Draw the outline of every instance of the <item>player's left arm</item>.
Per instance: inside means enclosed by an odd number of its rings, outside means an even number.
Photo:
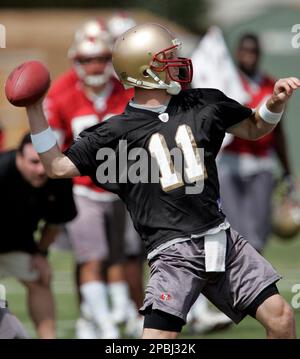
[[[239,123],[227,129],[227,131],[237,137],[249,140],[255,140],[271,132],[276,126],[284,109],[286,104],[294,91],[300,87],[300,80],[295,77],[291,77],[287,78],[281,79],[275,83],[273,92],[265,104],[262,105],[254,111],[250,117]]]

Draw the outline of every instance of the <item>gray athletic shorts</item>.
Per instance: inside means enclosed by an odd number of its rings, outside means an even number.
[[[144,304],[140,311],[143,315],[147,307],[152,306],[152,309],[157,309],[178,317],[186,321],[187,314],[200,293],[204,294],[212,303],[236,323],[240,322],[246,314],[246,309],[265,288],[276,282],[281,278],[269,263],[241,236],[232,229],[227,229],[226,272],[205,272],[205,263],[204,238],[202,237],[174,244],[163,250],[149,262],[150,270],[150,278],[146,290]]]
[[[25,330],[19,320],[12,314],[10,312],[7,308],[0,308],[0,339],[25,339],[29,338]]]
[[[33,268],[32,263],[32,254],[24,252],[18,251],[9,252],[0,254],[0,278],[5,277],[14,277],[20,280],[31,282],[38,280],[40,275],[37,269]]]
[[[121,200],[103,201],[96,201],[80,195],[75,195],[74,197],[78,212],[77,217],[71,222],[67,224],[67,229],[74,252],[77,263],[84,263],[93,260],[107,260],[112,263],[119,263],[125,258],[124,249],[125,216],[126,210]]]

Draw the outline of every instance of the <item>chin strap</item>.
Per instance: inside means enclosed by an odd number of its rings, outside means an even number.
[[[177,95],[181,90],[182,89],[180,83],[179,83],[175,81],[170,81],[170,85],[161,80],[151,69],[147,69],[146,71],[149,75],[157,84],[154,84],[150,82],[138,80],[128,76],[127,81],[129,81],[134,86],[136,86],[147,89],[162,89],[166,90],[166,92],[172,95]]]
[[[169,87],[166,91],[168,93],[172,95],[175,95],[179,94],[182,89],[181,85],[180,84],[180,83],[173,81],[171,81]]]
[[[175,81],[170,81],[170,84],[167,84],[158,77],[151,69],[147,69],[146,72],[157,82],[161,89],[166,89],[166,92],[172,95],[177,95],[181,90],[181,84]]]

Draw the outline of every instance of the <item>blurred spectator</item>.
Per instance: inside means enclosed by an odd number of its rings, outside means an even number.
[[[274,184],[274,158],[273,153],[275,152],[283,168],[283,178],[292,184],[291,171],[287,151],[285,137],[281,121],[274,131],[257,141],[251,141],[235,138],[224,148],[219,160],[219,170],[222,204],[225,213],[233,227],[242,235],[260,252],[265,247],[270,230],[271,220],[271,203]],[[273,90],[275,80],[260,70],[259,65],[261,57],[261,48],[258,37],[254,34],[245,34],[239,39],[236,56],[236,60],[240,71],[240,76],[245,90],[248,94],[250,99],[246,106],[254,109],[266,100]]]
[[[22,140],[19,149],[0,153],[1,214],[0,218],[2,231],[0,245],[0,277],[11,276],[15,277],[26,287],[28,295],[28,305],[29,313],[36,327],[39,338],[55,338],[55,313],[53,296],[50,288],[51,278],[51,269],[46,256],[48,247],[54,240],[60,229],[61,224],[73,219],[76,215],[76,210],[72,195],[72,185],[70,180],[54,180],[48,179],[39,158],[32,145],[30,135],[26,135]],[[39,242],[34,241],[34,234],[42,220],[44,223]]]
[[[76,338],[119,338],[118,324],[137,317],[137,310],[130,299],[128,286],[125,280],[124,269],[125,252],[124,243],[126,209],[120,199],[115,195],[96,187],[89,177],[79,177],[74,179],[74,193],[79,215],[67,228],[74,251],[78,268],[79,291],[81,296],[81,316],[77,322],[76,329]],[[89,21],[81,26],[76,33],[68,54],[72,62],[72,68],[53,83],[45,103],[49,123],[58,135],[59,142],[63,149],[68,147],[79,133],[85,129],[107,119],[116,114],[122,113],[129,100],[133,95],[132,91],[125,91],[123,87],[113,75],[111,60],[111,37],[101,19]],[[107,283],[103,273],[108,264],[107,275]],[[111,302],[111,309],[109,305],[109,295]]]

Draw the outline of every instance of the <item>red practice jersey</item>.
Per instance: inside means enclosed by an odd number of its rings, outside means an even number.
[[[48,121],[53,130],[57,132],[59,136],[59,142],[63,151],[70,146],[77,135],[84,130],[96,124],[105,120],[114,115],[121,114],[129,101],[133,96],[133,90],[125,90],[122,85],[116,78],[112,77],[101,95],[94,99],[88,98],[84,91],[75,71],[71,69],[56,80],[51,87],[47,96],[45,103],[45,110]],[[86,177],[78,177],[74,178],[74,184],[86,186],[98,192],[103,190],[93,184],[91,178]]]
[[[251,141],[242,139],[235,137],[232,142],[227,145],[224,149],[224,151],[228,151],[236,153],[248,153],[257,156],[262,157],[269,156],[270,150],[274,145],[274,133],[272,132],[267,135],[255,141]],[[263,101],[272,94],[275,82],[274,80],[267,76],[263,75],[260,84],[256,86],[251,85],[244,75],[240,75],[246,92],[250,95],[250,102],[245,105],[251,108],[255,108]]]

